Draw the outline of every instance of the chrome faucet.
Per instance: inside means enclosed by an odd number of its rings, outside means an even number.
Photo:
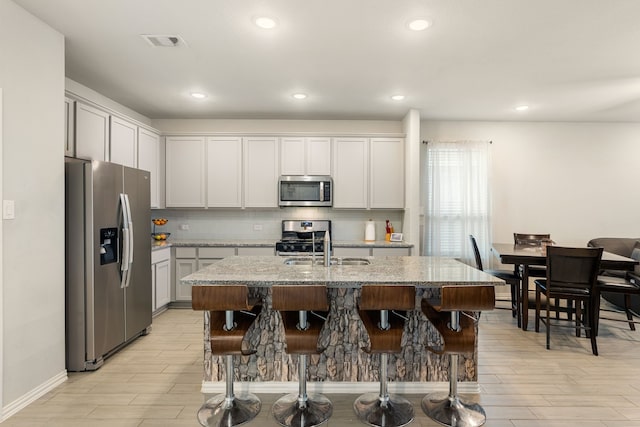
[[[324,265],[325,267],[329,267],[331,262],[330,238],[330,234],[328,230],[326,232],[325,230],[324,241],[324,246],[323,251],[324,249]]]

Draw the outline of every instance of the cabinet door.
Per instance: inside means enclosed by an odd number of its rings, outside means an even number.
[[[76,135],[75,141],[76,145],[76,157],[83,159],[92,160],[108,161],[109,145],[109,114],[103,111],[76,101],[75,117]]]
[[[185,285],[180,283],[180,279],[186,276],[195,272],[197,263],[195,259],[175,259],[175,301],[191,301],[191,285]]]
[[[155,305],[154,309],[158,309],[168,305],[171,299],[170,290],[170,260],[166,260],[154,265],[154,270],[155,278],[154,282],[155,286]]]
[[[281,151],[280,149],[281,157],[281,175],[306,175],[305,158],[305,139],[303,138],[285,137],[287,138],[281,138]]]
[[[160,202],[160,139],[159,135],[143,128],[138,128],[138,168],[145,170],[150,172],[150,200],[152,208],[160,208]]]
[[[137,168],[137,151],[138,127],[132,123],[117,117],[112,116],[110,120],[110,162],[115,163],[134,168]]]
[[[207,206],[212,207],[242,207],[242,139],[239,137],[212,137],[207,139]]]
[[[64,151],[66,156],[75,157],[75,139],[74,141],[75,133],[75,101],[69,98],[65,98],[65,147]]]
[[[152,264],[151,267],[151,271],[152,291],[152,305],[151,309],[153,314],[155,312],[157,308],[156,299],[156,266]]]
[[[277,138],[273,137],[249,137],[244,139],[244,207],[278,207],[277,182],[279,176],[278,155],[278,147]]]
[[[334,172],[333,176],[334,184],[334,199],[333,208],[367,208],[368,203],[368,140],[365,138],[336,138],[333,145],[334,167]]]
[[[166,137],[166,207],[205,207],[205,139],[201,137]]]
[[[331,138],[325,138],[313,137],[311,138],[307,138],[306,143],[306,173],[309,175],[322,175],[331,176]]]
[[[371,138],[370,143],[370,191],[369,208],[387,208],[404,209],[404,190],[405,186],[404,161],[404,139],[400,138]]]

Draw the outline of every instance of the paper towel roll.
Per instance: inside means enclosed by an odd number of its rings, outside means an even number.
[[[372,220],[370,220],[366,222],[365,229],[365,241],[371,241],[371,242],[375,241],[375,222]]]

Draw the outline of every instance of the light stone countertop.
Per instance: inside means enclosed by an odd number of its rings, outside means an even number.
[[[428,257],[366,257],[372,264],[361,266],[344,266],[334,265],[330,267],[319,265],[284,265],[286,257],[268,256],[248,256],[246,257],[228,257],[183,278],[181,283],[193,285],[245,284],[251,287],[269,287],[275,284],[308,283],[326,284],[328,288],[358,288],[365,283],[408,284],[423,288],[438,287],[445,285],[503,285],[503,281],[450,258]]]

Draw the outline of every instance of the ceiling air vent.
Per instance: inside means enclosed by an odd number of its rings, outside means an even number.
[[[187,45],[180,35],[150,35],[144,34],[140,36],[145,39],[151,46],[158,47],[182,47]]]

